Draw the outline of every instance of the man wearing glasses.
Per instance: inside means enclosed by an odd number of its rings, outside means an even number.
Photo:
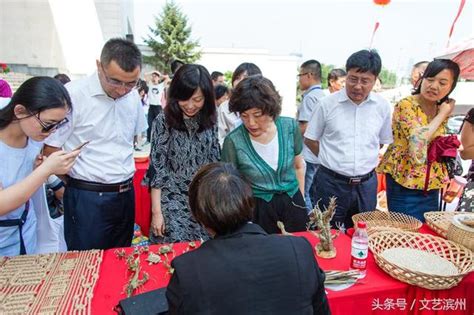
[[[305,91],[302,97],[302,101],[298,113],[298,122],[302,135],[304,135],[309,121],[318,101],[325,96],[321,84],[321,77],[322,73],[321,68],[321,64],[316,60],[308,60],[301,65],[298,76],[299,82],[299,86],[302,91]],[[304,144],[303,151],[303,155],[306,163],[305,180],[304,195],[305,201],[308,211],[313,209],[313,200],[315,193],[314,178],[320,163],[318,157],[314,155],[308,147]]]
[[[321,200],[322,205],[328,206],[330,196],[337,196],[337,207],[332,224],[343,224],[347,228],[352,226],[352,215],[364,211],[375,210],[377,197],[377,179],[374,169],[378,163],[378,155],[380,147],[393,141],[391,125],[391,114],[389,102],[371,91],[381,70],[381,58],[375,50],[362,50],[351,55],[346,63],[347,74],[345,88],[320,100],[309,122],[305,135],[305,142],[312,152],[320,158],[321,165],[318,171],[315,182],[316,186],[315,201]]]
[[[145,116],[136,87],[140,75],[142,59],[140,51],[135,44],[124,39],[111,39],[104,45],[100,59],[96,61],[97,71],[91,76],[69,83],[66,87],[71,96],[74,110],[70,114],[64,127],[59,129],[46,140],[45,154],[49,154],[61,148],[69,152],[88,142],[87,146],[82,147],[82,152],[66,179],[66,190],[64,196],[64,229],[68,250],[106,249],[110,248],[130,246],[133,233],[134,215],[135,209],[132,177],[135,171],[133,155],[134,136],[141,134],[146,128]]]

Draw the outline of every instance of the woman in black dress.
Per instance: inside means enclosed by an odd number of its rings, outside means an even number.
[[[153,122],[152,131],[150,165],[147,174],[147,180],[151,190],[152,216],[150,230],[150,240],[155,243],[162,243],[208,239],[208,234],[191,216],[188,203],[188,187],[196,171],[202,166],[211,162],[219,161],[220,155],[220,149],[217,136],[216,111],[212,81],[208,72],[202,65],[187,64],[183,66],[178,70],[170,84],[168,95],[168,103],[163,112],[158,115]]]

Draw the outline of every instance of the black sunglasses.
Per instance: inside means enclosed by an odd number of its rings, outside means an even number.
[[[38,113],[34,114],[29,111],[31,115],[31,116],[35,117],[38,122],[41,126],[42,128],[42,132],[46,133],[56,129],[59,128],[64,125],[69,121],[66,116],[63,120],[62,120],[58,122],[48,124],[41,120],[40,115],[41,112],[36,112]]]

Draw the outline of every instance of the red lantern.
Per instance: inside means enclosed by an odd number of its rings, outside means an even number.
[[[374,4],[377,5],[384,6],[389,4],[391,0],[373,0]]]

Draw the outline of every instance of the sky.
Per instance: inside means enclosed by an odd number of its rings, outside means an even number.
[[[369,47],[371,37],[376,21],[381,24],[375,34],[372,47],[378,50],[384,67],[400,74],[405,74],[413,63],[422,60],[430,60],[446,52],[449,31],[459,8],[460,0],[393,0],[385,7],[375,5],[372,0],[202,0],[175,0],[187,17],[192,29],[192,37],[199,40],[202,48],[247,48],[268,49],[271,54],[281,55],[296,54],[301,56],[301,61],[316,59],[322,63],[342,67],[347,59],[353,52]],[[154,24],[154,17],[161,13],[165,0],[134,0],[135,26],[136,42],[141,43],[149,34],[148,26]],[[467,0],[463,11],[458,20],[451,40],[452,44],[474,36],[474,0]]]

